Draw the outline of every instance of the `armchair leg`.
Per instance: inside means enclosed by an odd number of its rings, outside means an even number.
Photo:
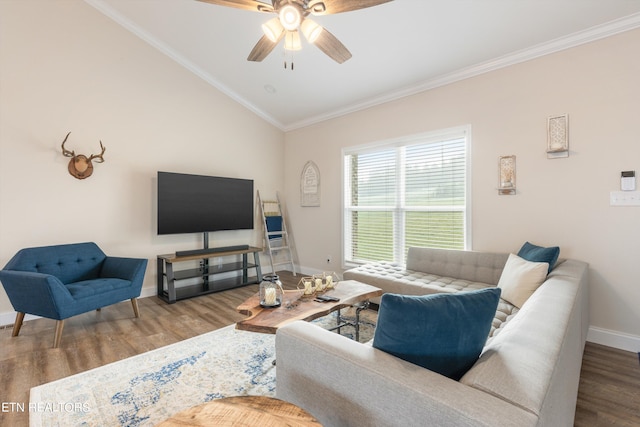
[[[57,320],[55,333],[54,340],[53,348],[58,348],[61,340],[62,333],[64,326],[64,320]]]
[[[18,335],[24,320],[25,314],[24,312],[18,312],[16,316],[16,318],[13,329],[12,336],[13,337],[19,336]]]
[[[138,298],[132,298],[131,301],[135,317],[138,318],[140,317],[138,304],[137,299]]]

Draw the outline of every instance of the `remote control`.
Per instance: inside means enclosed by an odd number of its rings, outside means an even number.
[[[316,297],[317,300],[326,301],[324,302],[329,301],[336,302],[340,301],[340,299],[336,297],[325,295],[320,295]]]

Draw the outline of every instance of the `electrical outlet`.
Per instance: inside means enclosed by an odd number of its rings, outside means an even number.
[[[329,255],[327,257],[327,264],[330,264],[332,261],[332,257],[333,256]]]

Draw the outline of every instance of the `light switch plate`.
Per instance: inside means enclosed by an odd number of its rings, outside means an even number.
[[[640,191],[610,191],[610,206],[640,206]]]

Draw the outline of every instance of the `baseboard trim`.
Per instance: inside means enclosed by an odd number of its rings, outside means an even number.
[[[310,276],[323,273],[323,270],[320,270],[313,268],[306,267],[302,266],[296,266],[297,268],[298,273],[305,276]],[[331,269],[326,269],[328,270],[324,270],[325,271],[335,271]]]
[[[637,336],[616,331],[590,326],[586,341],[615,348],[622,350],[638,353],[640,352],[640,336]]]
[[[10,327],[15,323],[16,315],[17,314],[14,310],[10,312],[0,313],[0,329],[5,329],[6,327]],[[40,317],[36,316],[27,314],[24,318],[24,322],[31,320],[37,319]]]
[[[140,298],[144,298],[154,296],[158,295],[157,294],[157,289],[155,286],[151,286],[153,287],[142,288]]]

